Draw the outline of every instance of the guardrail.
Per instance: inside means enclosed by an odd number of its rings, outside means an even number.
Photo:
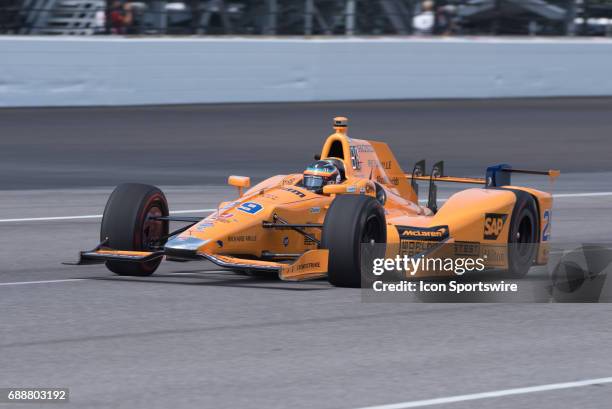
[[[304,101],[447,98],[534,97],[559,96],[597,96],[612,95],[612,40],[526,39],[482,38],[478,39],[356,38],[341,39],[213,38],[148,38],[0,37],[0,106],[79,106]]]

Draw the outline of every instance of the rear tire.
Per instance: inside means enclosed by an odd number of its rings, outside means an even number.
[[[512,215],[508,240],[508,275],[513,278],[521,278],[525,276],[533,264],[537,254],[539,225],[537,207],[534,199],[530,194],[521,191],[516,193],[517,198]]]
[[[161,239],[169,233],[169,221],[161,221],[149,220],[154,216],[169,216],[169,210],[167,201],[162,191],[155,186],[132,183],[126,183],[116,187],[109,198],[104,211],[101,227],[100,238],[101,242],[108,240],[107,246],[113,249],[122,250],[145,251],[153,251],[155,246],[162,246],[166,241]],[[149,276],[158,268],[162,258],[144,263],[140,262],[106,261],[106,267],[117,275],[137,276]]]
[[[377,200],[369,196],[357,195],[343,195],[335,197],[326,215],[322,234],[321,247],[329,250],[328,273],[328,280],[333,286],[360,288],[362,277],[369,280],[368,269],[372,267],[370,259],[384,257],[384,245],[375,246],[362,257],[361,248],[361,243],[386,243],[386,221],[383,207]]]

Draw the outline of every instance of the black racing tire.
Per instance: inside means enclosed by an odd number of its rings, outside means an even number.
[[[508,242],[508,275],[512,278],[521,278],[525,276],[533,264],[537,255],[538,244],[539,240],[539,221],[537,207],[535,200],[530,194],[522,191],[515,191],[517,198],[513,211],[510,224]]]
[[[333,286],[357,288],[361,286],[362,277],[366,279],[372,278],[363,266],[367,266],[370,258],[384,257],[384,246],[374,246],[372,251],[365,255],[369,260],[362,260],[361,244],[370,242],[379,243],[386,243],[386,221],[383,206],[374,198],[363,195],[340,195],[335,198],[327,212],[324,222],[322,234],[321,247],[329,250],[328,271],[328,280]]]
[[[167,236],[169,231],[169,222],[150,220],[150,216],[169,216],[169,209],[166,197],[160,189],[154,186],[134,183],[125,183],[116,187],[107,201],[102,220],[100,235],[101,242],[107,240],[106,246],[118,250],[151,251],[155,245],[160,246],[166,243],[163,237]],[[149,276],[158,268],[162,258],[147,262],[106,261],[106,267],[115,274],[129,276]]]

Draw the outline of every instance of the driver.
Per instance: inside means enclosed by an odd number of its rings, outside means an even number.
[[[344,175],[342,163],[340,160],[330,159],[319,160],[309,165],[305,171],[304,171],[303,184],[306,189],[313,191],[316,193],[321,193],[324,186],[331,184],[338,184],[342,182]]]

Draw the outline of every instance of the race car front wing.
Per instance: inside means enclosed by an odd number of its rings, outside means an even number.
[[[76,263],[63,263],[71,265],[82,265],[99,264],[109,261],[138,262],[149,262],[165,256],[170,260],[181,261],[206,259],[219,266],[224,268],[251,271],[268,272],[276,272],[282,280],[291,281],[299,281],[326,277],[328,265],[328,249],[310,250],[300,255],[291,263],[239,258],[228,255],[201,253],[193,251],[178,252],[174,249],[154,251],[134,251],[118,250],[107,248],[103,242],[91,251],[80,252],[79,259]]]

